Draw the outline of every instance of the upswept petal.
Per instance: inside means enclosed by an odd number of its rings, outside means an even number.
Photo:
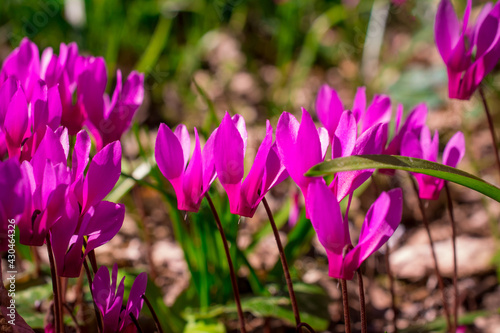
[[[0,85],[0,128],[3,127],[5,118],[9,105],[14,94],[18,91],[19,87],[18,81],[13,77],[8,77],[5,82]]]
[[[443,162],[444,164],[452,167],[456,167],[460,161],[461,161],[465,154],[465,140],[464,136],[462,132],[457,132],[448,142],[444,150],[443,155]]]
[[[441,56],[446,63],[452,50],[458,42],[460,31],[461,33],[460,24],[450,0],[442,0],[439,4],[436,16],[434,31],[436,44]]]
[[[187,211],[198,212],[204,192],[203,185],[203,167],[202,162],[201,149],[197,130],[194,127],[195,139],[195,146],[193,155],[184,174],[183,181],[183,189],[185,196],[185,200],[182,202],[178,199],[178,209]]]
[[[188,163],[189,158],[191,151],[191,141],[189,133],[186,126],[183,124],[181,124],[176,127],[174,133],[178,140],[180,144],[182,149],[184,165],[183,166],[183,170],[185,170]]]
[[[314,179],[308,186],[306,201],[306,208],[313,226],[320,242],[325,247],[328,256],[329,270],[329,276],[336,278],[343,278],[343,255],[345,246],[351,243],[346,243],[346,239],[349,239],[348,230],[345,226],[346,221],[343,220],[339,204],[335,196],[326,185],[323,179]]]
[[[86,236],[88,236],[85,254],[86,255],[92,250],[104,244],[113,238],[118,232],[123,224],[125,213],[125,206],[122,204],[118,204],[106,201],[102,201],[90,209],[87,213],[91,215],[91,218],[89,219],[84,231],[83,231]]]
[[[354,100],[353,105],[352,111],[354,116],[356,120],[356,122],[360,122],[361,116],[365,113],[366,107],[366,88],[364,87],[358,87],[357,90]]]
[[[131,321],[130,315],[137,319],[143,306],[144,301],[142,297],[145,294],[147,285],[147,276],[145,272],[141,272],[136,278],[132,286],[127,303],[126,309],[120,314],[121,320],[120,330],[125,329],[128,325],[132,324],[132,319]]]
[[[342,113],[344,110],[342,102],[339,97],[335,89],[332,88],[325,84],[326,85],[322,85],[318,92],[316,100],[316,112],[320,121],[327,130],[329,134],[330,139],[332,139],[336,128]]]
[[[159,128],[156,140],[155,149],[155,159],[160,170],[167,180],[175,179],[181,176],[184,172],[184,167],[187,163],[187,158],[185,163],[184,158],[185,153],[181,144],[178,138],[167,125],[162,123]]]
[[[357,123],[355,118],[352,112],[348,110],[345,110],[340,119],[339,123],[334,135],[332,145],[332,159],[347,156],[351,154],[355,146],[357,137]]]
[[[89,157],[91,146],[91,142],[90,138],[88,134],[85,130],[81,130],[81,131],[77,133],[73,152],[72,157],[72,178],[74,182],[81,178],[87,165],[89,161]]]
[[[5,136],[10,157],[16,157],[20,154],[21,144],[26,136],[29,124],[27,100],[22,89],[18,88],[16,92],[12,97],[5,116],[4,125]]]
[[[83,192],[82,215],[91,206],[95,205],[101,201],[111,191],[118,180],[121,172],[121,157],[122,153],[121,146],[119,141],[112,142],[114,143],[109,144],[96,154],[90,163],[83,186]]]
[[[382,192],[378,199],[374,202],[367,213],[364,223],[362,227],[358,244],[352,250],[348,252],[345,258],[345,263],[344,270],[353,272],[360,267],[361,263],[382,246],[393,234],[401,221],[402,213],[402,191],[399,187],[388,192]]]
[[[211,184],[216,178],[216,174],[214,156],[214,142],[216,130],[213,131],[206,142],[203,148],[202,153],[203,177],[203,192],[207,192]]]
[[[244,176],[244,141],[240,132],[227,111],[217,131],[214,141],[214,159],[216,171],[219,179],[222,185],[231,184],[239,184]]]
[[[391,119],[392,108],[391,107],[391,101],[389,96],[383,95],[375,95],[371,104],[367,109],[363,116],[362,121],[361,134],[373,126],[380,123],[389,123]]]

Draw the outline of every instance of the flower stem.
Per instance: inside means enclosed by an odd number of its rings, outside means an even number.
[[[364,333],[368,333],[367,329],[366,310],[365,299],[363,282],[363,278],[360,269],[357,270],[358,282],[359,295],[360,307],[361,327],[361,332]]]
[[[410,177],[418,200],[423,222],[427,232],[431,249],[435,270],[438,280],[438,285],[441,292],[443,306],[445,313],[448,331],[452,333],[451,328],[452,327],[450,317],[450,313],[446,297],[444,288],[444,284],[442,276],[440,272],[436,253],[434,247],[434,242],[433,242],[429,225],[425,212],[425,208],[424,207],[423,202],[418,193],[418,188],[416,183],[412,176]]]
[[[246,333],[245,323],[244,318],[243,311],[241,305],[240,296],[238,288],[236,276],[232,262],[228,245],[226,237],[224,232],[222,226],[219,216],[216,210],[212,200],[209,194],[205,193],[206,198],[212,211],[214,217],[223,242],[225,253],[229,268],[232,287],[238,314],[241,332]]]
[[[397,323],[398,310],[396,306],[396,300],[394,284],[394,277],[393,277],[390,265],[389,257],[390,253],[390,248],[389,243],[386,243],[386,248],[385,259],[386,269],[389,280],[389,287],[391,295],[391,303],[393,314],[393,332],[396,333],[398,332]]]
[[[101,319],[100,311],[99,311],[95,302],[94,299],[92,288],[92,277],[91,272],[86,259],[84,259],[83,264],[86,272],[89,285],[89,288],[92,296],[94,309],[97,323],[98,331],[99,333],[103,331],[103,323]]]
[[[276,226],[272,212],[265,197],[262,200],[263,203],[271,224],[276,242],[278,247],[280,259],[281,261],[287,285],[292,308],[296,323],[297,328],[301,322],[299,313],[298,306],[293,287],[293,285],[289,271],[289,269],[284,250],[279,236],[279,232]]]
[[[454,322],[454,332],[458,326],[458,306],[459,301],[458,282],[458,268],[457,263],[456,240],[456,225],[454,217],[453,209],[453,205],[449,188],[447,182],[445,182],[445,188],[447,196],[448,206],[448,211],[450,219],[452,230],[453,259],[454,269],[453,276],[454,298],[453,312]]]
[[[496,159],[496,161],[499,173],[500,173],[500,158],[498,150],[498,146],[495,132],[493,120],[486,99],[484,91],[482,87],[483,86],[479,86],[479,91],[481,98],[485,111],[487,117],[490,133],[491,134],[493,147]]]
[[[150,302],[145,294],[141,296],[142,297],[151,313],[155,322],[157,329],[159,333],[163,333],[163,331],[157,315],[155,311]]]
[[[47,233],[46,238],[47,248],[50,266],[52,282],[54,303],[54,312],[55,320],[54,318],[55,324],[56,332],[63,332],[64,330],[62,314],[62,307],[60,302],[61,298],[59,292],[59,286],[54,257],[49,233]]]
[[[343,302],[344,317],[345,333],[351,333],[350,316],[349,312],[348,297],[347,284],[345,279],[341,279],[342,296]]]
[[[136,327],[137,328],[137,332],[139,333],[143,333],[143,332],[139,324],[137,319],[134,317],[132,313],[129,313],[130,316],[132,321]]]
[[[299,330],[303,327],[307,329],[309,332],[314,333],[315,333],[315,330],[308,324],[304,322],[302,322],[297,326],[297,330]]]

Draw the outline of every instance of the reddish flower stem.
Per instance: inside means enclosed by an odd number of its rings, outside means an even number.
[[[483,86],[479,86],[479,91],[484,108],[487,118],[490,132],[492,140],[493,148],[495,155],[498,170],[500,176],[500,158],[498,150],[498,146],[495,132],[493,120],[486,99],[484,91],[482,87]]]
[[[163,331],[157,315],[155,311],[150,302],[145,294],[141,296],[142,297],[151,313],[155,322],[157,329],[159,333],[163,333]]]
[[[415,180],[410,176],[413,186],[414,190],[419,202],[419,207],[421,211],[422,217],[423,222],[427,232],[435,269],[436,275],[438,279],[438,285],[441,292],[442,300],[447,324],[448,332],[452,332],[451,328],[452,328],[449,309],[445,294],[443,278],[440,272],[436,253],[434,247],[434,243],[432,238],[430,229],[422,199],[420,198],[417,185]]]
[[[345,279],[341,279],[342,297],[343,301],[344,321],[345,329],[345,333],[351,333],[350,315],[349,312],[348,297],[347,284]]]
[[[300,330],[299,326],[301,323],[301,321],[296,298],[293,287],[293,285],[289,271],[289,269],[284,250],[279,236],[279,232],[276,225],[270,208],[265,197],[262,199],[262,203],[263,203],[271,224],[279,252],[280,259],[284,273],[287,285],[292,308],[296,323],[297,330]]]
[[[456,240],[456,225],[454,217],[453,209],[453,205],[449,188],[447,182],[445,182],[445,188],[447,197],[448,205],[448,211],[450,219],[452,230],[452,237],[453,255],[454,273],[453,277],[454,297],[453,313],[454,321],[454,332],[458,326],[458,306],[459,301],[458,282],[458,268],[457,263]]]
[[[232,262],[228,245],[226,237],[224,232],[222,226],[219,216],[216,210],[212,200],[208,193],[204,193],[206,198],[212,211],[214,217],[223,242],[225,253],[229,268],[232,287],[238,314],[241,332],[246,333],[245,323],[244,318],[243,311],[241,305],[240,296],[238,288],[236,276]]]
[[[55,262],[49,232],[46,236],[46,241],[49,260],[51,272],[52,284],[53,289],[54,309],[54,317],[55,325],[56,332],[63,332],[64,330],[62,314],[62,307],[60,302],[61,300],[59,286],[59,281],[58,276],[56,270]]]
[[[398,332],[397,324],[398,310],[396,306],[396,299],[394,283],[394,277],[393,277],[390,265],[389,257],[390,253],[390,248],[389,243],[386,243],[386,247],[385,260],[386,268],[389,281],[389,286],[391,297],[391,303],[393,314],[393,332],[396,333]]]
[[[365,299],[363,281],[362,275],[360,269],[357,270],[358,282],[359,297],[360,305],[361,329],[361,333],[368,333],[367,329],[366,310]]]

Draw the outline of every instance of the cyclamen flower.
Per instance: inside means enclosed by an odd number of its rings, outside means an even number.
[[[401,150],[401,155],[423,159],[433,162],[437,162],[439,146],[439,137],[436,130],[433,138],[427,126],[424,126],[421,131],[420,138],[412,132],[407,132],[403,139]],[[456,167],[465,154],[465,140],[462,132],[457,132],[449,141],[446,146],[443,155],[443,164],[453,167]],[[445,184],[445,180],[422,174],[414,174],[419,186],[419,195],[421,199],[434,200],[438,199],[441,191]]]
[[[449,84],[449,97],[468,101],[488,72],[492,71],[500,59],[500,2],[493,5],[489,3],[485,4],[477,19],[476,24],[469,26],[469,19],[472,5],[472,1],[468,0],[462,23],[459,21],[450,0],[442,0],[439,5],[436,16],[435,27],[435,38],[437,47],[447,67]]]
[[[147,280],[147,276],[145,272],[139,274],[133,282],[125,308],[122,308],[124,293],[124,276],[117,287],[117,279],[118,267],[116,262],[113,267],[111,279],[108,270],[105,266],[101,266],[96,273],[92,285],[92,291],[94,302],[102,314],[103,320],[103,333],[128,332],[136,332],[136,328],[133,323],[130,315],[137,319],[143,306],[144,301],[142,297],[146,293]]]
[[[247,134],[243,118],[236,114],[232,119],[227,111],[221,123],[215,134],[214,145],[214,159],[217,175],[229,198],[230,208],[230,213],[248,217],[252,217],[262,199],[270,189],[288,177],[284,167],[279,157],[276,145],[273,141],[273,130],[268,120],[266,124],[266,135],[260,146],[249,173],[244,180],[244,161],[247,139]]]
[[[380,154],[387,140],[387,123],[378,123],[368,129],[358,137],[357,134],[357,125],[354,114],[350,111],[344,111],[334,135],[332,145],[332,159],[349,156],[371,154]],[[340,201],[345,197],[350,194],[370,177],[373,173],[374,169],[362,170],[340,172],[336,173],[334,180],[330,186],[337,195],[337,199]]]
[[[294,116],[287,112],[283,112],[277,124],[276,137],[276,142],[280,158],[288,173],[293,180],[299,187],[306,198],[309,183],[315,178],[303,176],[313,166],[323,161],[329,144],[328,134],[325,128],[317,129],[308,111],[302,108],[302,119],[300,124]]]
[[[358,87],[354,100],[352,110],[351,110],[356,122],[360,128],[360,133],[364,133],[369,128],[379,123],[389,123],[391,118],[391,102],[389,97],[385,95],[375,95],[370,106],[366,107],[366,91],[365,87]],[[329,134],[330,140],[332,140],[342,115],[345,110],[336,90],[327,85],[323,85],[318,92],[316,103],[316,111],[319,119],[323,125],[327,130]]]
[[[67,45],[61,43],[59,56],[55,55],[52,49],[48,48],[43,51],[41,59],[36,45],[26,38],[21,43],[7,58],[4,62],[0,74],[0,85],[10,78],[17,79],[27,101],[32,104],[40,85],[45,85],[49,95],[57,96],[57,124],[50,126],[54,131],[60,124],[67,127],[70,135],[74,135],[86,125],[96,140],[96,150],[100,150],[107,144],[120,139],[121,135],[129,128],[133,115],[142,103],[144,96],[144,76],[135,71],[131,72],[123,86],[121,72],[117,71],[117,85],[111,98],[105,94],[105,90],[107,82],[107,74],[104,60],[99,57],[83,57],[78,54],[78,49],[75,43]],[[74,94],[76,102],[72,103]],[[3,119],[0,115],[0,126]]]
[[[367,258],[381,247],[392,235],[401,221],[402,213],[402,192],[399,188],[386,192],[382,192],[378,199],[374,202],[368,211],[360,233],[358,244],[353,247],[350,239],[348,223],[342,216],[340,206],[335,194],[330,190],[322,179],[316,179],[309,186],[306,204],[312,224],[318,236],[319,241],[326,248],[329,266],[329,276],[340,279],[352,279],[355,272]]]
[[[160,170],[165,177],[172,185],[176,194],[178,202],[178,209],[197,213],[204,195],[208,190],[215,177],[215,168],[213,158],[213,148],[214,132],[207,141],[202,152],[197,130],[194,127],[195,139],[195,146],[192,158],[188,166],[188,162],[190,151],[190,138],[186,126],[179,124],[174,133],[166,124],[160,124],[155,146],[155,158]]]

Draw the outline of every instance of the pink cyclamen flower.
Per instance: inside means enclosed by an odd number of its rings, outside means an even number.
[[[439,137],[436,130],[433,138],[427,126],[424,126],[421,131],[420,138],[412,132],[407,132],[403,139],[401,147],[401,155],[406,156],[413,157],[427,160],[433,162],[437,162],[439,146]],[[443,164],[453,167],[456,167],[465,154],[465,140],[462,132],[457,132],[449,141],[446,146],[443,155]],[[439,195],[445,183],[443,179],[433,177],[428,175],[420,174],[414,174],[419,186],[419,195],[422,199],[435,200],[439,198]]]
[[[378,123],[370,127],[358,137],[357,132],[357,124],[353,113],[347,110],[343,113],[333,138],[332,147],[332,159],[349,156],[371,154],[380,154],[387,140],[387,123]],[[340,201],[345,197],[350,194],[370,177],[375,169],[369,169],[367,170],[362,170],[339,172],[336,174],[331,186],[334,191],[337,195],[337,199]]]
[[[0,192],[0,251],[7,251],[9,243],[11,243],[9,236],[15,234],[14,228],[19,220],[20,216],[23,212],[27,203],[28,188],[27,183],[23,178],[19,163],[16,159],[9,159],[4,162],[0,161],[0,188],[2,189]]]
[[[302,108],[302,119],[300,124],[294,116],[287,112],[283,112],[277,124],[276,137],[276,142],[280,158],[288,173],[293,180],[299,187],[306,198],[309,183],[315,178],[303,176],[313,166],[323,161],[329,144],[328,131],[324,128],[317,129],[308,111]]]
[[[143,306],[144,301],[142,297],[145,294],[147,285],[147,276],[145,272],[139,274],[133,282],[125,308],[122,308],[124,293],[124,283],[125,277],[122,278],[119,284],[117,283],[118,267],[116,262],[113,267],[111,279],[107,267],[101,266],[95,275],[92,285],[92,291],[94,302],[102,314],[103,322],[103,333],[128,332],[137,332],[130,315],[137,319]]]
[[[375,95],[370,105],[366,108],[366,91],[365,87],[359,87],[356,93],[351,111],[357,124],[361,133],[365,132],[369,128],[379,123],[389,123],[391,119],[391,101],[389,97],[385,95]],[[316,103],[316,111],[319,119],[328,132],[331,141],[332,140],[342,115],[345,110],[343,104],[336,91],[327,85],[323,85],[318,92]]]
[[[494,68],[500,59],[500,2],[493,5],[489,3],[485,4],[477,19],[476,24],[469,26],[469,19],[472,5],[472,1],[468,0],[462,23],[458,18],[450,0],[442,0],[439,5],[436,16],[435,27],[435,38],[437,47],[447,67],[448,75],[449,97],[468,101],[486,75]]]
[[[247,134],[243,118],[236,114],[232,119],[227,111],[215,134],[214,145],[214,161],[217,175],[229,198],[230,208],[230,213],[248,217],[252,217],[262,199],[271,188],[281,182],[288,176],[278,154],[276,145],[273,141],[273,130],[268,120],[266,124],[266,135],[260,146],[251,168],[244,180],[244,161],[247,139]]]
[[[190,138],[186,126],[182,125],[177,126],[174,133],[166,124],[160,124],[155,146],[155,158],[160,170],[165,177],[172,185],[176,194],[178,202],[178,209],[193,212],[198,212],[203,197],[208,190],[215,177],[215,169],[213,157],[213,150],[214,132],[208,139],[202,152],[197,130],[194,127],[195,139],[195,146],[193,154],[188,166],[188,162],[190,151]]]
[[[319,241],[326,248],[329,266],[329,276],[340,279],[352,279],[355,272],[367,258],[381,247],[392,235],[401,221],[402,213],[402,192],[399,188],[386,192],[382,192],[378,199],[374,202],[368,211],[360,233],[358,244],[352,248],[347,219],[343,218],[338,200],[322,179],[318,179],[310,183],[306,200],[306,204],[312,224],[318,236]]]

